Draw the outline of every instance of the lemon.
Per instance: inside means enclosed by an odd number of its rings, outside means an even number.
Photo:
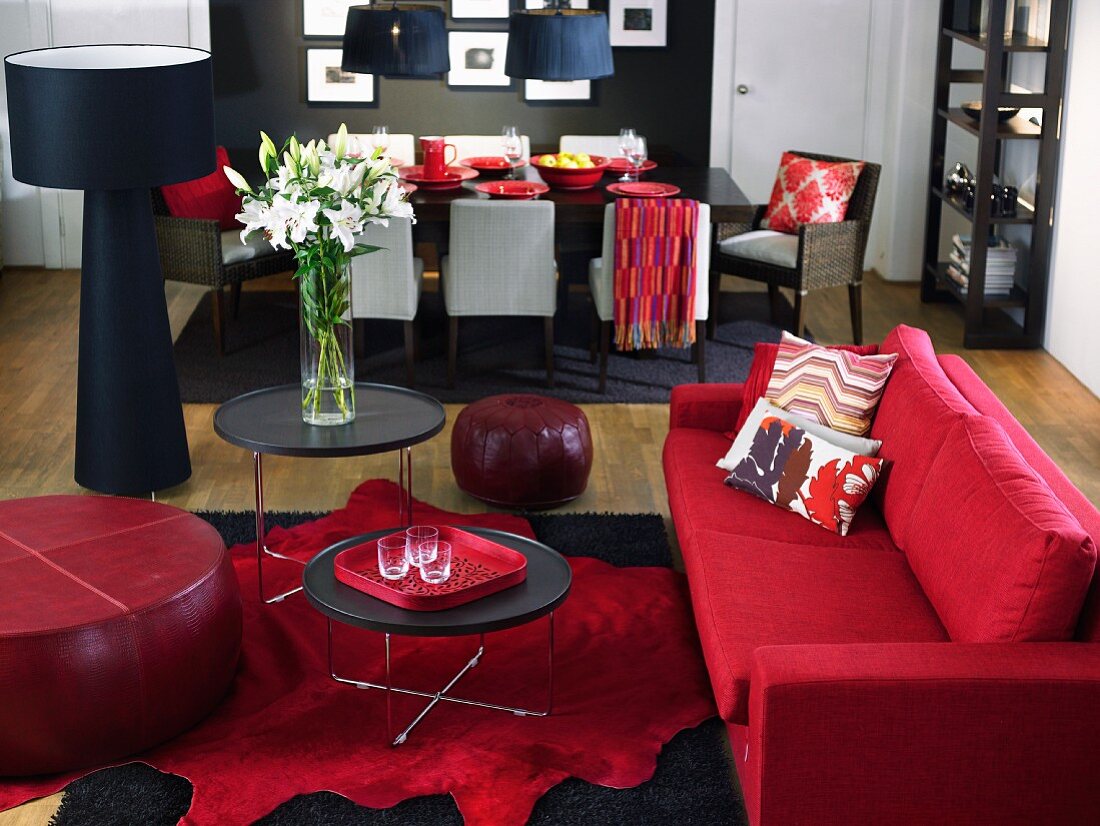
[[[546,155],[539,159],[539,166],[551,167],[555,167],[559,165],[558,160],[555,156],[551,155]]]
[[[578,153],[574,155],[574,159],[581,164],[590,163],[591,161],[589,154],[585,153]]]

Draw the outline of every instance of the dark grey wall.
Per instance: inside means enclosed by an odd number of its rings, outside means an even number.
[[[305,102],[304,63],[306,46],[337,47],[338,41],[302,38],[301,0],[211,0],[211,19],[218,142],[228,147],[234,163],[251,174],[260,128],[278,140],[292,133],[308,137],[326,136],[345,120],[351,131],[368,131],[376,123],[388,124],[391,131],[418,134],[496,134],[504,123],[513,123],[530,136],[534,145],[555,145],[560,134],[616,134],[622,126],[633,126],[648,137],[654,155],[663,148],[679,154],[687,164],[708,164],[713,43],[714,0],[669,0],[669,47],[665,49],[615,48],[616,76],[595,82],[592,105],[531,105],[524,102],[520,80],[508,91],[467,91],[448,88],[443,80],[380,80],[378,108],[311,106]],[[448,16],[448,29],[507,30],[507,20],[454,21]],[[593,8],[607,5],[596,1]]]

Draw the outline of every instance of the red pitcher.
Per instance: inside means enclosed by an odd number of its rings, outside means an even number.
[[[443,137],[437,136],[427,136],[419,138],[423,155],[423,177],[428,180],[443,180],[446,176],[446,168],[457,158],[457,150],[454,145],[446,143]],[[450,160],[446,160],[446,149],[450,149],[453,153]]]

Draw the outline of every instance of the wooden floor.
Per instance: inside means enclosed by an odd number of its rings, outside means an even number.
[[[83,492],[72,480],[79,283],[77,272],[8,268],[0,281],[0,498]],[[939,351],[960,353],[1093,503],[1100,504],[1100,401],[1045,351],[966,351],[961,348],[962,324],[959,309],[952,305],[921,305],[915,285],[885,282],[872,274],[864,287],[865,339],[877,342],[898,322],[928,329]],[[665,405],[585,405],[598,450],[588,491],[563,511],[668,513],[659,454],[668,427]],[[157,499],[189,509],[247,510],[253,506],[251,455],[216,438],[211,425],[215,405],[184,405],[194,473],[189,482],[158,494]],[[396,477],[395,457],[384,456],[366,459],[300,460],[271,457],[265,460],[267,508],[274,510],[324,510],[341,506],[356,482],[373,477]],[[485,507],[456,489],[449,465],[449,428],[461,405],[447,405],[448,429],[415,451],[415,495],[443,508],[474,513]],[[811,294],[806,323],[820,342],[833,343],[851,340],[845,288]],[[58,795],[0,814],[0,826],[40,826],[48,821],[59,800]],[[174,334],[179,333],[203,292],[198,288],[168,283],[166,291]],[[726,289],[755,289],[754,285],[727,278]],[[270,290],[271,282],[254,286]]]

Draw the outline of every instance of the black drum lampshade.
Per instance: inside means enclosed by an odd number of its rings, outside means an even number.
[[[5,62],[13,177],[34,186],[85,190],[82,259],[77,404],[75,478],[80,485],[109,494],[145,494],[184,482],[191,472],[150,198],[150,187],[203,177],[216,168],[210,53],[193,48],[153,45],[93,45],[34,50],[7,56]]]
[[[603,12],[575,9],[538,9],[512,12],[509,24],[509,38],[505,72],[509,77],[555,81],[568,81],[609,77],[614,74],[614,68],[607,16]]]
[[[347,72],[404,78],[435,77],[450,70],[448,43],[444,13],[440,7],[415,4],[399,5],[395,2],[387,5],[355,6],[348,9],[343,43],[342,69]]]

